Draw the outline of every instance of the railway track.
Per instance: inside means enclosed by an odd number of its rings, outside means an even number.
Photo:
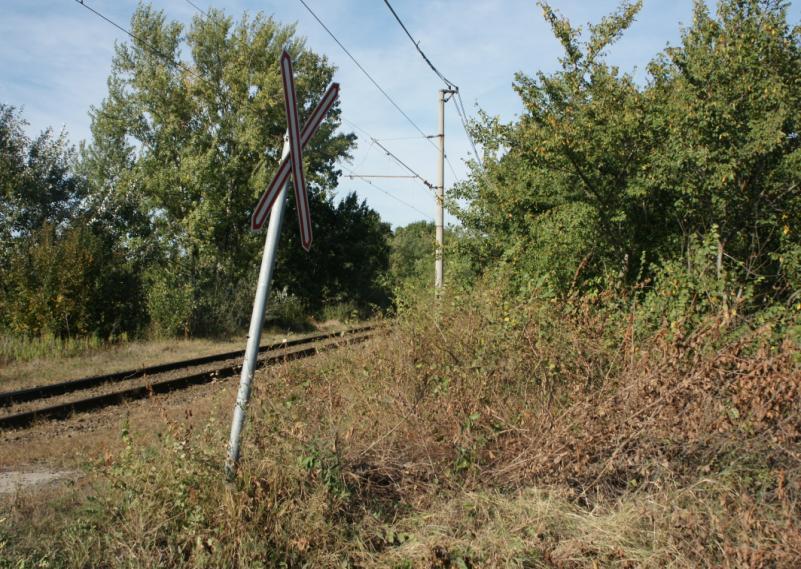
[[[90,411],[136,399],[140,399],[218,380],[239,376],[245,351],[241,350],[167,363],[163,364],[34,387],[0,394],[0,429],[11,429],[27,427],[38,421],[65,419],[76,413]],[[352,327],[343,331],[323,333],[265,345],[259,348],[258,368],[285,361],[311,356],[322,350],[363,341],[372,336],[380,327],[372,324]]]

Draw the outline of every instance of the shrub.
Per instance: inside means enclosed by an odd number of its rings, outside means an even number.
[[[152,446],[131,443],[96,476],[100,495],[76,511],[43,544],[40,526],[25,524],[22,504],[0,531],[11,560],[50,560],[51,564],[119,566],[141,565],[212,566],[506,566],[798,566],[801,537],[797,524],[801,499],[799,452],[801,381],[797,344],[774,345],[769,329],[740,323],[737,335],[721,324],[722,313],[710,313],[682,338],[663,328],[647,335],[635,333],[633,320],[610,315],[600,298],[563,303],[542,300],[510,301],[498,287],[484,286],[468,294],[458,293],[436,300],[428,295],[404,312],[391,331],[365,344],[271,369],[269,382],[255,381],[239,477],[233,486],[222,481],[228,417],[212,419],[201,433],[176,424]]]
[[[555,297],[563,298],[584,284],[591,282],[590,276],[597,276],[602,252],[596,249],[600,231],[596,214],[593,209],[583,203],[572,203],[556,207],[531,219],[528,236],[515,241],[502,256],[502,263],[508,266],[513,294],[531,294],[534,290],[548,298]]]
[[[308,328],[308,311],[306,305],[301,299],[284,288],[280,290],[272,292],[268,300],[265,319],[268,323],[289,329],[302,330]]]
[[[172,270],[163,269],[156,271],[151,271],[148,276],[147,301],[148,312],[152,329],[156,335],[170,336],[181,334],[185,336],[190,336],[190,326],[194,310],[194,288],[191,282],[187,281],[179,270]]]
[[[142,302],[141,281],[119,251],[114,251],[111,242],[84,225],[59,231],[47,224],[19,246],[11,258],[9,269],[5,274],[4,298],[0,303],[0,312],[5,315],[5,326],[10,333],[31,336],[49,334],[61,337],[96,335],[103,337],[137,330],[142,322]]]
[[[638,323],[652,330],[667,328],[673,331],[686,331],[695,327],[705,318],[711,315],[720,315],[728,321],[746,307],[751,298],[752,284],[747,284],[736,262],[721,257],[715,230],[705,239],[692,239],[688,248],[687,258],[668,259],[653,268],[653,278],[642,300],[642,306],[638,313]]]

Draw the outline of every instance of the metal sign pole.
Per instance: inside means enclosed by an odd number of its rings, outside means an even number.
[[[288,129],[285,136],[281,159],[276,174],[261,197],[251,217],[251,230],[261,230],[268,210],[270,217],[250,326],[246,351],[234,413],[225,468],[228,479],[234,480],[240,456],[240,442],[247,406],[250,396],[252,379],[257,365],[257,358],[266,305],[273,273],[278,242],[284,214],[289,183],[291,173],[295,193],[302,247],[308,252],[312,241],[312,223],[303,171],[302,149],[310,140],[338,98],[339,84],[331,84],[305,124],[300,128],[291,57],[285,50],[281,56],[280,64]]]
[[[278,243],[285,210],[289,181],[284,186],[271,210],[255,298],[252,313],[245,356],[241,373],[240,384],[232,423],[225,469],[228,480],[234,480],[240,456],[240,440],[245,418],[246,409],[250,397],[252,380],[255,371],[266,306],[273,274]],[[281,161],[288,156],[290,151],[288,133],[284,139]]]

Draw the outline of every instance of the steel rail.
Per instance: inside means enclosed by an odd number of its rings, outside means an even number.
[[[88,377],[13,391],[0,393],[0,408],[26,402],[65,394],[99,386],[106,383],[125,381],[184,368],[244,357],[244,350],[238,350],[145,367]],[[259,353],[278,349],[291,347],[307,343],[374,329],[376,324],[369,324],[349,328],[343,331],[322,333],[269,344],[259,347]]]
[[[42,419],[56,420],[69,418],[73,413],[94,410],[132,400],[146,398],[156,394],[161,394],[234,376],[239,373],[242,363],[163,380],[86,398],[0,417],[0,429],[24,428]],[[305,338],[306,346],[302,345],[270,355],[258,361],[258,368],[281,362],[299,359],[315,355],[322,349],[338,347],[342,345],[338,338],[320,345],[321,337]],[[350,334],[334,333],[321,335],[323,340],[338,336],[346,344],[358,343],[366,340],[374,335],[376,326],[365,326]]]

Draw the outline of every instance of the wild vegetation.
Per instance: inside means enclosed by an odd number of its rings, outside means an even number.
[[[236,22],[218,10],[195,20],[187,31],[150,6],[141,5],[131,21],[133,33],[147,44],[118,44],[113,60],[107,97],[92,112],[92,138],[77,150],[67,142],[66,134],[47,131],[32,141],[25,133],[22,113],[7,105],[0,106],[0,236],[0,332],[15,339],[40,337],[113,339],[124,335],[190,336],[238,333],[247,325],[263,237],[248,231],[248,213],[264,188],[281,151],[285,126],[276,61],[285,46],[296,60],[297,89],[304,109],[319,98],[335,72],[325,59],[307,49],[292,29],[260,15]],[[338,201],[332,197],[338,176],[336,161],[347,157],[356,137],[336,133],[340,114],[336,106],[312,141],[306,170],[314,212],[314,231],[327,239],[317,239],[310,255],[298,253],[296,219],[288,215],[273,288],[282,300],[270,314],[280,321],[301,320],[341,303],[362,316],[387,307],[391,297],[382,280],[387,269],[389,226],[353,193]],[[192,69],[167,63],[177,61],[184,36],[192,60]],[[299,286],[300,279],[311,276],[310,285]]]
[[[798,300],[801,203],[798,181],[800,99],[797,90],[801,60],[799,29],[788,25],[784,1],[721,1],[714,17],[704,2],[696,2],[693,25],[683,31],[681,43],[656,57],[649,66],[646,85],[605,62],[604,53],[632,22],[641,3],[623,3],[619,11],[591,28],[584,42],[580,31],[545,5],[544,13],[565,50],[561,70],[552,74],[518,75],[514,86],[526,109],[519,122],[504,124],[489,116],[476,128],[487,153],[486,172],[478,171],[457,193],[468,202],[459,217],[473,238],[466,250],[475,265],[508,264],[514,290],[528,295],[534,290],[557,297],[616,286],[666,286],[673,279],[681,288],[700,278],[706,267],[692,263],[701,249],[716,248],[714,278],[727,283],[721,292],[732,293],[728,301],[753,302],[755,309],[779,299],[790,305]],[[671,277],[655,278],[664,271],[682,272]]]
[[[222,472],[229,408],[196,432],[175,421],[157,444],[141,444],[137,435],[122,431],[123,451],[91,462],[94,489],[88,499],[69,493],[47,505],[19,497],[0,532],[8,558],[52,566],[368,566],[372,567],[707,566],[794,567],[801,549],[798,404],[801,387],[797,341],[779,340],[778,330],[710,319],[679,340],[665,327],[645,336],[636,332],[642,314],[600,310],[593,303],[509,302],[493,290],[462,294],[443,304],[422,303],[402,316],[391,334],[362,347],[275,369],[257,381],[238,481],[227,486]]]
[[[396,319],[386,335],[361,346],[277,369],[257,381],[239,477],[228,485],[222,475],[228,415],[214,416],[200,432],[175,422],[157,444],[145,444],[123,427],[121,452],[93,463],[92,492],[49,503],[16,500],[0,530],[0,550],[10,566],[471,567],[798,567],[801,563],[801,242],[799,232],[801,29],[787,23],[786,3],[776,0],[721,0],[714,11],[700,1],[680,43],[655,57],[643,82],[605,63],[604,53],[635,19],[639,2],[622,2],[620,10],[583,33],[545,4],[540,5],[565,51],[560,72],[515,78],[526,112],[510,125],[486,114],[472,126],[487,155],[455,193],[461,226],[450,235],[447,296],[428,294],[432,251],[426,223],[394,232],[384,282],[394,287]]]

